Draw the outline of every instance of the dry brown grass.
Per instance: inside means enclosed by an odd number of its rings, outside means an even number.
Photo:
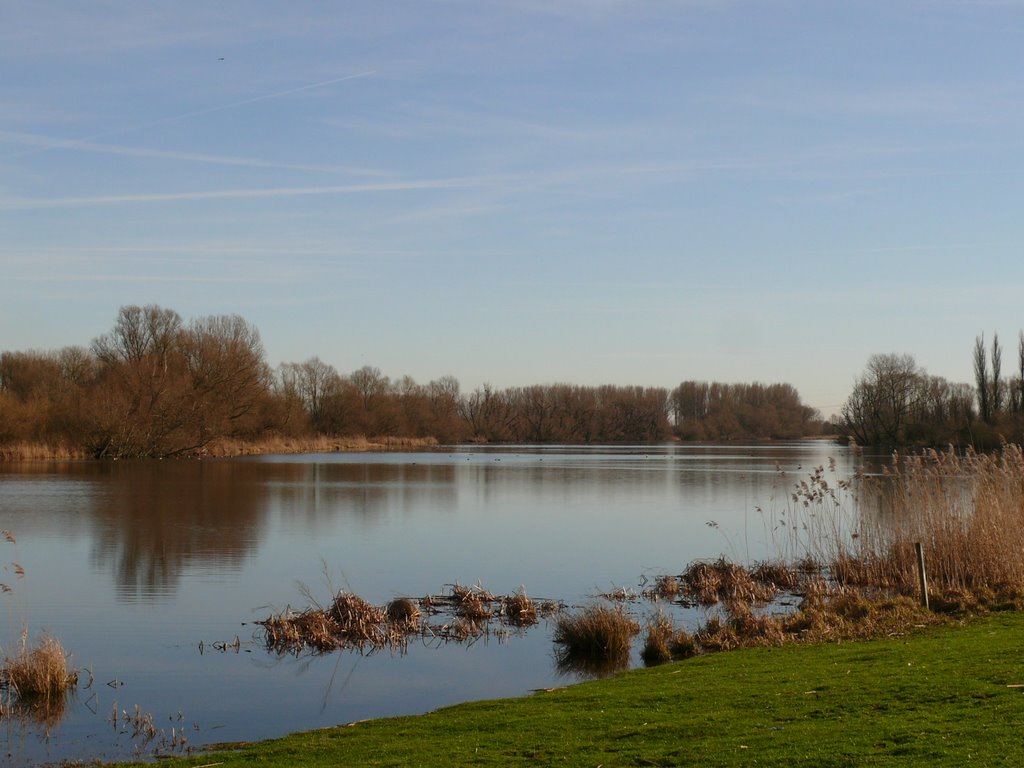
[[[349,592],[338,591],[327,610],[318,605],[299,612],[287,610],[259,622],[267,649],[280,654],[325,653],[347,649],[371,653],[383,649],[404,652],[410,639],[419,635],[424,641],[453,642],[469,642],[481,636],[493,633],[500,638],[508,635],[508,627],[523,628],[538,623],[540,616],[551,615],[561,610],[561,604],[553,601],[532,601],[522,589],[513,595],[495,596],[479,585],[467,587],[455,583],[446,594],[422,597],[417,601],[407,597],[395,598],[382,609]],[[502,625],[496,628],[491,625],[496,619]]]
[[[674,632],[674,627],[670,618],[661,611],[652,619],[647,624],[644,648],[641,652],[641,657],[646,666],[651,666],[667,662],[672,659],[670,647],[671,639]]]
[[[999,452],[986,454],[931,451],[909,456],[895,455],[881,476],[856,476],[849,480],[830,479],[822,466],[795,487],[791,506],[783,513],[791,536],[784,548],[799,553],[803,559],[822,564],[828,577],[841,586],[881,590],[896,594],[914,594],[918,584],[915,543],[923,544],[929,584],[937,596],[944,594],[1024,591],[1024,537],[1024,453],[1019,445],[1006,444]]]
[[[12,656],[5,655],[0,670],[0,689],[4,693],[2,706],[17,715],[24,715],[48,725],[53,725],[61,719],[66,708],[68,694],[77,686],[78,678],[77,672],[69,668],[67,655],[59,641],[50,635],[43,635],[31,647],[27,642],[27,634],[23,634],[19,650]]]
[[[574,613],[565,613],[555,620],[554,641],[560,648],[560,655],[564,661],[573,660],[587,660],[614,663],[628,663],[633,637],[640,632],[640,625],[621,607],[612,608],[601,605],[592,605]]]
[[[88,452],[83,448],[60,443],[53,444],[45,443],[16,442],[0,445],[0,461],[23,461],[78,460],[90,458]]]
[[[480,586],[466,587],[457,583],[451,587],[451,599],[454,604],[456,614],[461,618],[474,622],[482,621],[490,618],[492,614],[491,604],[495,602],[496,598]]]
[[[201,451],[201,455],[213,457],[227,457],[253,455],[315,453],[358,452],[420,449],[438,446],[438,441],[434,438],[392,437],[377,437],[369,438],[361,436],[329,437],[324,436],[298,437],[270,436],[255,440],[220,439],[211,443]]]
[[[385,648],[402,649],[410,628],[387,622],[386,612],[353,594],[341,591],[334,598],[329,609],[310,608],[298,613],[287,611],[270,617],[257,623],[264,627],[267,649],[282,653],[300,653],[308,648],[315,653],[327,653],[338,649],[351,648],[361,651],[373,651]]]
[[[501,601],[501,615],[508,624],[515,627],[528,627],[539,623],[538,608],[521,588],[517,593],[503,597]]]
[[[764,561],[756,564],[750,573],[754,580],[776,591],[792,592],[797,588],[800,582],[800,570],[795,566],[790,566],[780,561]]]
[[[701,605],[709,606],[721,602],[741,601],[751,603],[764,603],[774,598],[778,591],[773,584],[760,581],[745,567],[720,558],[714,562],[696,561],[689,566],[681,577],[685,594]]]
[[[696,655],[698,649],[692,635],[686,630],[675,627],[670,617],[661,611],[648,622],[644,646],[641,652],[641,657],[646,666],[651,666],[674,660],[680,660]]]
[[[680,595],[682,588],[678,577],[669,575],[661,575],[655,579],[653,585],[641,594],[647,599],[656,601],[660,600],[673,601]]]

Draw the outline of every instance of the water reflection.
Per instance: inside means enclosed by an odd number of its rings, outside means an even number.
[[[183,570],[201,565],[229,570],[242,568],[246,557],[260,539],[265,519],[258,486],[246,480],[251,471],[228,462],[120,462],[107,465],[109,481],[91,509],[96,524],[90,563],[95,567],[113,572],[119,598],[129,600],[170,595],[177,589]]]
[[[370,523],[391,513],[418,508],[442,509],[453,505],[455,498],[456,469],[452,464],[334,463],[274,463],[253,464],[265,470],[264,485],[261,491],[268,506],[277,509],[289,524],[302,524],[315,528],[324,520],[341,516],[351,517],[363,523]]]

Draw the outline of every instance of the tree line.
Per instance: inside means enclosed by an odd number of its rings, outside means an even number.
[[[634,386],[550,384],[496,389],[486,385],[464,394],[457,379],[448,375],[421,385],[407,375],[394,381],[370,365],[346,375],[316,357],[269,367],[258,329],[238,315],[214,315],[187,321],[173,310],[150,305],[121,307],[111,330],[84,346],[73,346],[54,351],[6,351],[0,354],[0,443],[30,442],[73,445],[98,458],[173,456],[199,453],[215,439],[257,440],[272,434],[287,437],[364,435],[435,438],[441,442],[647,442],[671,439],[793,438],[820,429],[820,417],[789,384],[727,384],[687,381],[672,389]]]
[[[863,445],[954,445],[992,448],[1004,440],[1018,442],[1024,440],[1024,331],[1018,334],[1017,370],[1007,376],[1003,376],[1003,350],[996,333],[989,346],[982,335],[977,336],[972,352],[974,383],[952,383],[940,377],[930,375],[908,354],[879,354],[871,357],[841,411],[841,426],[853,441]]]

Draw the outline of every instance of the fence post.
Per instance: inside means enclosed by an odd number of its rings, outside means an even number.
[[[927,610],[929,609],[928,592],[925,565],[924,552],[922,544],[919,541],[915,546],[917,561],[919,581],[921,596],[921,604]]]

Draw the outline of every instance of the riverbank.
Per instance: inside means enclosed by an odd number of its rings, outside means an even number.
[[[382,436],[369,438],[358,435],[342,437],[317,436],[313,437],[287,437],[275,436],[254,440],[217,440],[189,455],[190,459],[208,457],[225,458],[255,455],[390,451],[395,450],[415,450],[433,447],[439,444],[435,438],[397,437]],[[91,459],[91,455],[83,448],[61,444],[20,442],[0,445],[0,461],[65,461]]]
[[[253,440],[219,439],[189,455],[188,458],[205,457],[228,458],[242,456],[282,454],[290,455],[299,454],[409,450],[420,450],[435,447],[441,444],[435,437],[403,437],[354,435],[339,437],[320,436],[306,437],[290,437],[274,436]],[[83,448],[60,443],[55,444],[39,442],[0,443],[0,461],[66,461],[92,459],[91,454]],[[836,443],[836,435],[817,435],[799,438],[803,441]],[[777,441],[752,439],[748,442],[771,444]],[[731,445],[730,441],[704,443],[711,445]],[[565,444],[585,446],[590,444]],[[676,439],[665,442],[681,442]]]
[[[376,720],[298,734],[257,744],[225,745],[222,751],[160,762],[168,767],[259,764],[277,766],[625,765],[892,765],[1020,764],[1024,759],[1024,744],[1019,737],[1019,724],[1024,718],[1024,665],[1020,652],[1024,613],[1008,612],[948,625],[918,629],[906,636],[846,643],[745,649],[624,673],[609,679],[538,692],[524,698],[468,703],[419,716]]]

